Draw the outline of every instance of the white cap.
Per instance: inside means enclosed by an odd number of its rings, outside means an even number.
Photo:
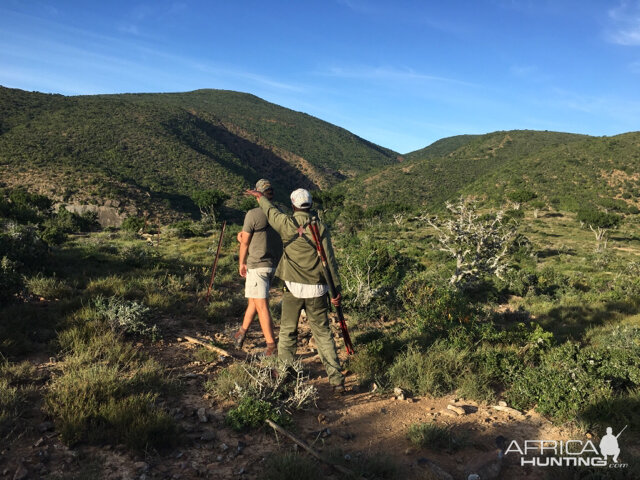
[[[291,201],[293,205],[297,208],[310,208],[312,204],[312,198],[310,193],[305,189],[300,188],[292,192],[290,196]]]

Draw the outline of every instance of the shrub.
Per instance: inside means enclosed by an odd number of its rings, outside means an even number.
[[[507,393],[507,401],[516,408],[527,409],[535,405],[538,411],[560,421],[565,421],[575,418],[585,406],[611,397],[612,389],[608,382],[591,374],[582,362],[579,355],[580,349],[576,343],[568,342],[560,346],[552,349],[542,357],[540,365],[524,370],[515,380]]]
[[[358,376],[359,384],[364,385],[375,381],[380,385],[386,384],[386,373],[397,353],[400,346],[400,342],[395,335],[391,333],[386,335],[379,331],[372,331],[371,333],[380,334],[369,340],[366,334],[358,337],[355,342],[357,347],[354,355],[349,357],[349,368]]]
[[[440,426],[434,423],[418,423],[410,425],[409,429],[407,433],[407,437],[416,447],[423,448],[429,448],[437,450],[455,451],[463,447],[468,443],[462,438],[454,434],[451,426]]]
[[[303,372],[301,362],[295,362],[290,365],[283,365],[274,358],[265,358],[261,360],[253,357],[242,363],[235,364],[221,371],[213,381],[206,382],[205,388],[212,393],[222,398],[230,398],[239,402],[236,408],[229,412],[228,421],[230,425],[237,429],[256,426],[267,418],[277,422],[287,422],[289,417],[285,412],[300,409],[307,405],[314,403],[317,396],[317,389],[308,383],[308,378]]]
[[[271,420],[277,424],[284,425],[291,423],[291,419],[289,415],[280,411],[270,402],[249,396],[245,396],[239,401],[238,405],[230,410],[227,414],[225,418],[226,423],[232,428],[239,431],[249,428],[256,428],[262,426],[267,419]]]
[[[440,250],[445,252],[456,261],[455,271],[450,280],[450,284],[458,288],[466,289],[486,275],[494,275],[501,279],[508,266],[508,256],[517,235],[516,226],[510,222],[502,222],[503,212],[499,211],[493,216],[480,216],[474,201],[461,199],[456,205],[447,202],[446,206],[450,213],[450,218],[442,221],[435,217],[421,216],[437,231]]]
[[[121,225],[121,229],[125,231],[137,233],[139,231],[144,228],[145,223],[145,219],[141,217],[135,217],[129,216],[123,220]]]
[[[112,331],[103,329],[95,320],[62,332],[59,339],[62,347],[69,351],[62,365],[62,373],[53,379],[45,399],[45,411],[52,416],[63,441],[71,445],[84,441],[92,443],[123,443],[136,450],[143,450],[149,447],[169,446],[175,443],[177,430],[171,418],[156,405],[158,394],[171,388],[163,368],[153,360],[148,360],[131,345],[123,344]]]
[[[65,281],[54,277],[47,277],[39,273],[32,277],[26,279],[26,285],[30,294],[42,297],[46,299],[58,299],[70,296],[73,290]]]
[[[125,300],[118,297],[105,298],[100,295],[93,300],[93,305],[96,317],[105,321],[114,330],[126,334],[150,337],[152,341],[156,341],[159,337],[160,333],[156,325],[149,325],[148,318],[149,308],[139,302]]]
[[[405,352],[399,355],[389,370],[389,378],[393,385],[421,395],[426,394],[438,396],[450,393],[458,387],[460,376],[468,370],[469,358],[469,353],[466,349],[460,350],[454,347],[450,347],[439,340],[424,352],[415,347],[411,347]]]
[[[474,308],[462,291],[450,287],[438,285],[432,285],[429,274],[425,273],[409,276],[401,288],[399,294],[402,299],[403,305],[408,314],[407,322],[419,332],[426,332],[443,331],[454,325],[464,324],[472,321],[476,313]]]

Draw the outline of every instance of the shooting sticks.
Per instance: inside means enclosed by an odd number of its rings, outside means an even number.
[[[210,294],[214,279],[217,267],[217,264],[221,248],[224,233],[226,225],[226,221],[223,222],[219,239],[216,253],[213,265],[211,278],[207,292],[206,299],[207,304],[209,301]]]
[[[309,225],[309,228],[312,234],[318,255],[321,261],[323,272],[329,288],[329,292],[332,299],[336,297],[337,295],[335,284],[328,266],[326,254],[322,245],[321,239],[317,223],[314,218]],[[335,307],[338,318],[344,341],[346,350],[349,355],[353,355],[354,351],[353,346],[349,335],[341,306]]]

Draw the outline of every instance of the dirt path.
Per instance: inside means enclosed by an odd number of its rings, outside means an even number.
[[[238,478],[250,480],[259,479],[266,459],[277,450],[291,451],[292,441],[278,436],[268,427],[247,433],[237,433],[224,425],[224,414],[232,404],[219,401],[207,394],[204,385],[222,367],[262,350],[265,345],[256,323],[250,331],[242,353],[232,349],[231,336],[236,325],[227,327],[203,325],[198,329],[181,330],[171,326],[167,318],[164,341],[144,347],[151,355],[167,367],[167,374],[181,381],[181,397],[164,399],[164,405],[184,431],[184,440],[179,448],[157,454],[134,456],[121,445],[85,446],[69,449],[61,443],[52,425],[43,415],[37,402],[23,416],[23,429],[4,441],[0,450],[0,478],[18,480],[30,478],[182,479],[203,478],[221,479]],[[316,407],[295,414],[293,432],[323,454],[338,450],[352,458],[362,455],[390,457],[403,471],[403,479],[433,478],[427,460],[434,462],[456,479],[466,479],[469,468],[497,459],[496,436],[520,440],[543,438],[557,439],[578,438],[575,433],[556,427],[533,412],[521,416],[450,396],[436,399],[423,397],[398,400],[393,395],[358,390],[355,375],[347,375],[348,394],[336,398],[329,388],[323,367],[313,349],[308,326],[301,322],[298,353],[320,395]],[[466,437],[469,445],[453,454],[412,447],[406,437],[408,426],[420,422],[432,422],[453,428],[455,432]],[[195,361],[194,353],[200,346],[181,340],[186,334],[217,341],[233,352],[235,358],[219,358],[212,362]],[[527,471],[507,458],[502,467],[501,479],[522,478],[538,479],[540,471]],[[39,367],[47,378],[55,367],[55,363],[40,360]],[[461,406],[466,413],[460,416],[448,409],[448,405]],[[329,467],[322,467],[327,478],[339,478]],[[343,360],[346,355],[343,347],[340,353]]]

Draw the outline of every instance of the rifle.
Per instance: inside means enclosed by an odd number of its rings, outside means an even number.
[[[217,264],[221,248],[224,232],[226,225],[226,221],[223,222],[219,239],[215,259],[213,265],[211,278],[207,292],[206,299],[207,304],[209,301],[210,294],[214,279],[217,267]]]
[[[328,266],[327,257],[321,242],[321,239],[316,219],[314,218],[309,225],[309,228],[312,234],[318,255],[321,261],[324,275],[328,285],[330,295],[333,300],[337,295],[335,284]],[[347,353],[351,355],[355,352],[349,335],[341,306],[336,306],[335,308],[338,318]]]

